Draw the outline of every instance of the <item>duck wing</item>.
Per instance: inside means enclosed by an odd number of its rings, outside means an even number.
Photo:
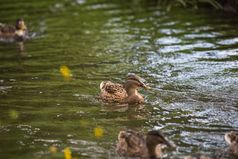
[[[119,103],[123,102],[123,101],[127,96],[127,94],[122,84],[114,83],[110,81],[103,81],[102,83],[101,81],[100,87],[101,91],[100,96],[103,101],[109,103],[115,103],[113,102]]]
[[[131,157],[148,158],[148,154],[146,146],[146,142],[143,135],[135,131],[131,130],[122,130],[124,131],[120,131],[118,137],[118,141],[116,150],[117,152],[120,156]]]
[[[11,26],[0,23],[0,33],[15,33],[16,30],[14,26]]]

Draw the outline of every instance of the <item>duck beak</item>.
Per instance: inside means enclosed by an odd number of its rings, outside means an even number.
[[[139,83],[140,81],[141,87],[142,87],[146,89],[146,90],[150,90],[152,88],[150,87],[145,84],[145,83],[140,80]]]
[[[176,145],[175,144],[170,142],[171,141],[166,141],[167,146],[168,146],[172,148],[176,148]]]
[[[152,88],[148,86],[144,83],[145,81],[146,80],[142,78],[133,73],[128,73],[127,78],[130,80],[134,80],[138,82],[139,82],[139,86],[148,90]]]
[[[27,28],[23,20],[19,22],[19,28],[22,30],[26,30]]]
[[[25,30],[27,30],[27,28],[25,24],[23,22],[22,27],[22,29]]]
[[[148,86],[143,87],[147,90],[151,90],[152,88]]]

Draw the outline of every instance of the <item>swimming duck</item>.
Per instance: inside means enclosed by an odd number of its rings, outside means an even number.
[[[23,19],[17,19],[15,26],[12,26],[0,23],[0,39],[4,41],[22,41],[26,39],[27,35],[27,28]]]
[[[117,152],[120,156],[131,157],[139,157],[144,159],[148,158],[148,150],[146,146],[146,140],[142,134],[138,132],[131,130],[122,130],[124,131],[120,131],[118,137],[118,141],[116,150]]]
[[[147,147],[149,154],[150,158],[161,158],[163,154],[163,149],[167,147],[175,148],[176,146],[176,145],[170,142],[160,131],[156,130],[151,130],[153,131],[149,131],[146,136],[146,141]]]
[[[146,136],[143,135],[138,132],[131,130],[122,130],[124,131],[120,131],[118,137],[118,141],[116,150],[119,155],[127,157],[138,157],[142,159],[156,158],[160,158],[163,154],[162,149],[163,149],[168,146],[169,147],[175,147],[175,145],[170,143],[164,136],[160,131],[149,131]]]
[[[137,104],[145,102],[143,96],[139,94],[137,90],[141,87],[147,89],[149,89],[149,87],[145,85],[142,78],[137,75],[133,73],[129,73],[127,76],[127,79],[125,83],[123,84],[114,83],[110,81],[105,81],[101,82],[100,87],[101,92],[100,93],[100,97],[104,103],[118,103]]]
[[[233,154],[238,156],[238,132],[232,131],[231,132],[227,132],[224,137],[226,142],[229,144],[229,148],[228,149],[229,153]]]
[[[194,156],[188,155],[190,156],[185,156],[184,159],[214,159],[210,157],[205,155],[200,155]]]

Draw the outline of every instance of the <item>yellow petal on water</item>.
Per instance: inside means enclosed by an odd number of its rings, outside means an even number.
[[[102,128],[101,127],[98,127],[94,128],[94,133],[95,137],[98,137],[99,138],[103,136],[104,132]]]
[[[63,65],[64,66],[60,66],[60,72],[63,77],[67,79],[71,79],[72,77],[71,71],[67,66]]]
[[[64,153],[65,159],[72,159],[71,152],[71,151],[69,147],[68,147],[64,149]]]
[[[57,151],[57,147],[53,146],[51,146],[50,145],[49,150],[52,154],[55,154]]]
[[[12,119],[18,119],[19,115],[19,113],[15,110],[9,110],[9,117]]]

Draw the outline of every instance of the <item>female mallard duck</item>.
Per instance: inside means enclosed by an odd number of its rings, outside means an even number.
[[[27,28],[25,24],[23,19],[17,19],[15,26],[11,26],[4,24],[0,23],[0,39],[3,41],[22,41],[26,39],[27,35]]]
[[[135,131],[131,130],[122,130],[124,131],[120,131],[118,137],[118,141],[116,150],[119,155],[122,156],[129,157],[133,157],[148,158],[148,150],[146,146],[146,141],[143,135]]]
[[[225,141],[229,144],[229,148],[228,149],[229,153],[233,154],[238,156],[238,132],[232,131],[227,133],[226,133],[224,137],[225,137]]]
[[[184,159],[214,159],[210,157],[205,155],[200,155],[194,156],[188,155],[190,156],[185,156]]]
[[[171,147],[175,147],[175,145],[170,143],[164,136],[161,132],[153,130],[154,131],[149,131],[146,136],[143,135],[135,131],[131,130],[123,130],[125,131],[120,131],[118,137],[118,141],[116,150],[119,155],[127,157],[138,157],[144,159],[154,158],[158,158],[162,157],[162,149],[166,147],[166,146]]]
[[[142,78],[133,73],[129,73],[127,77],[127,79],[123,86],[123,84],[114,83],[110,81],[105,81],[101,82],[100,87],[101,91],[100,93],[100,97],[102,100],[103,101],[107,103],[118,103],[137,104],[142,103],[144,102],[144,98],[139,94],[137,90],[141,87],[146,89],[150,89],[144,83]]]
[[[229,145],[229,147],[226,152],[230,154],[237,155],[238,157],[238,132],[232,131],[231,132],[227,132],[224,136],[225,140]],[[184,159],[212,159],[214,158],[205,155],[201,155],[193,156],[189,155],[189,156],[184,157]]]
[[[175,148],[176,146],[176,145],[170,142],[160,131],[156,130],[151,130],[153,131],[149,131],[146,136],[146,142],[150,158],[161,158],[163,154],[163,152],[162,150],[167,147]]]

